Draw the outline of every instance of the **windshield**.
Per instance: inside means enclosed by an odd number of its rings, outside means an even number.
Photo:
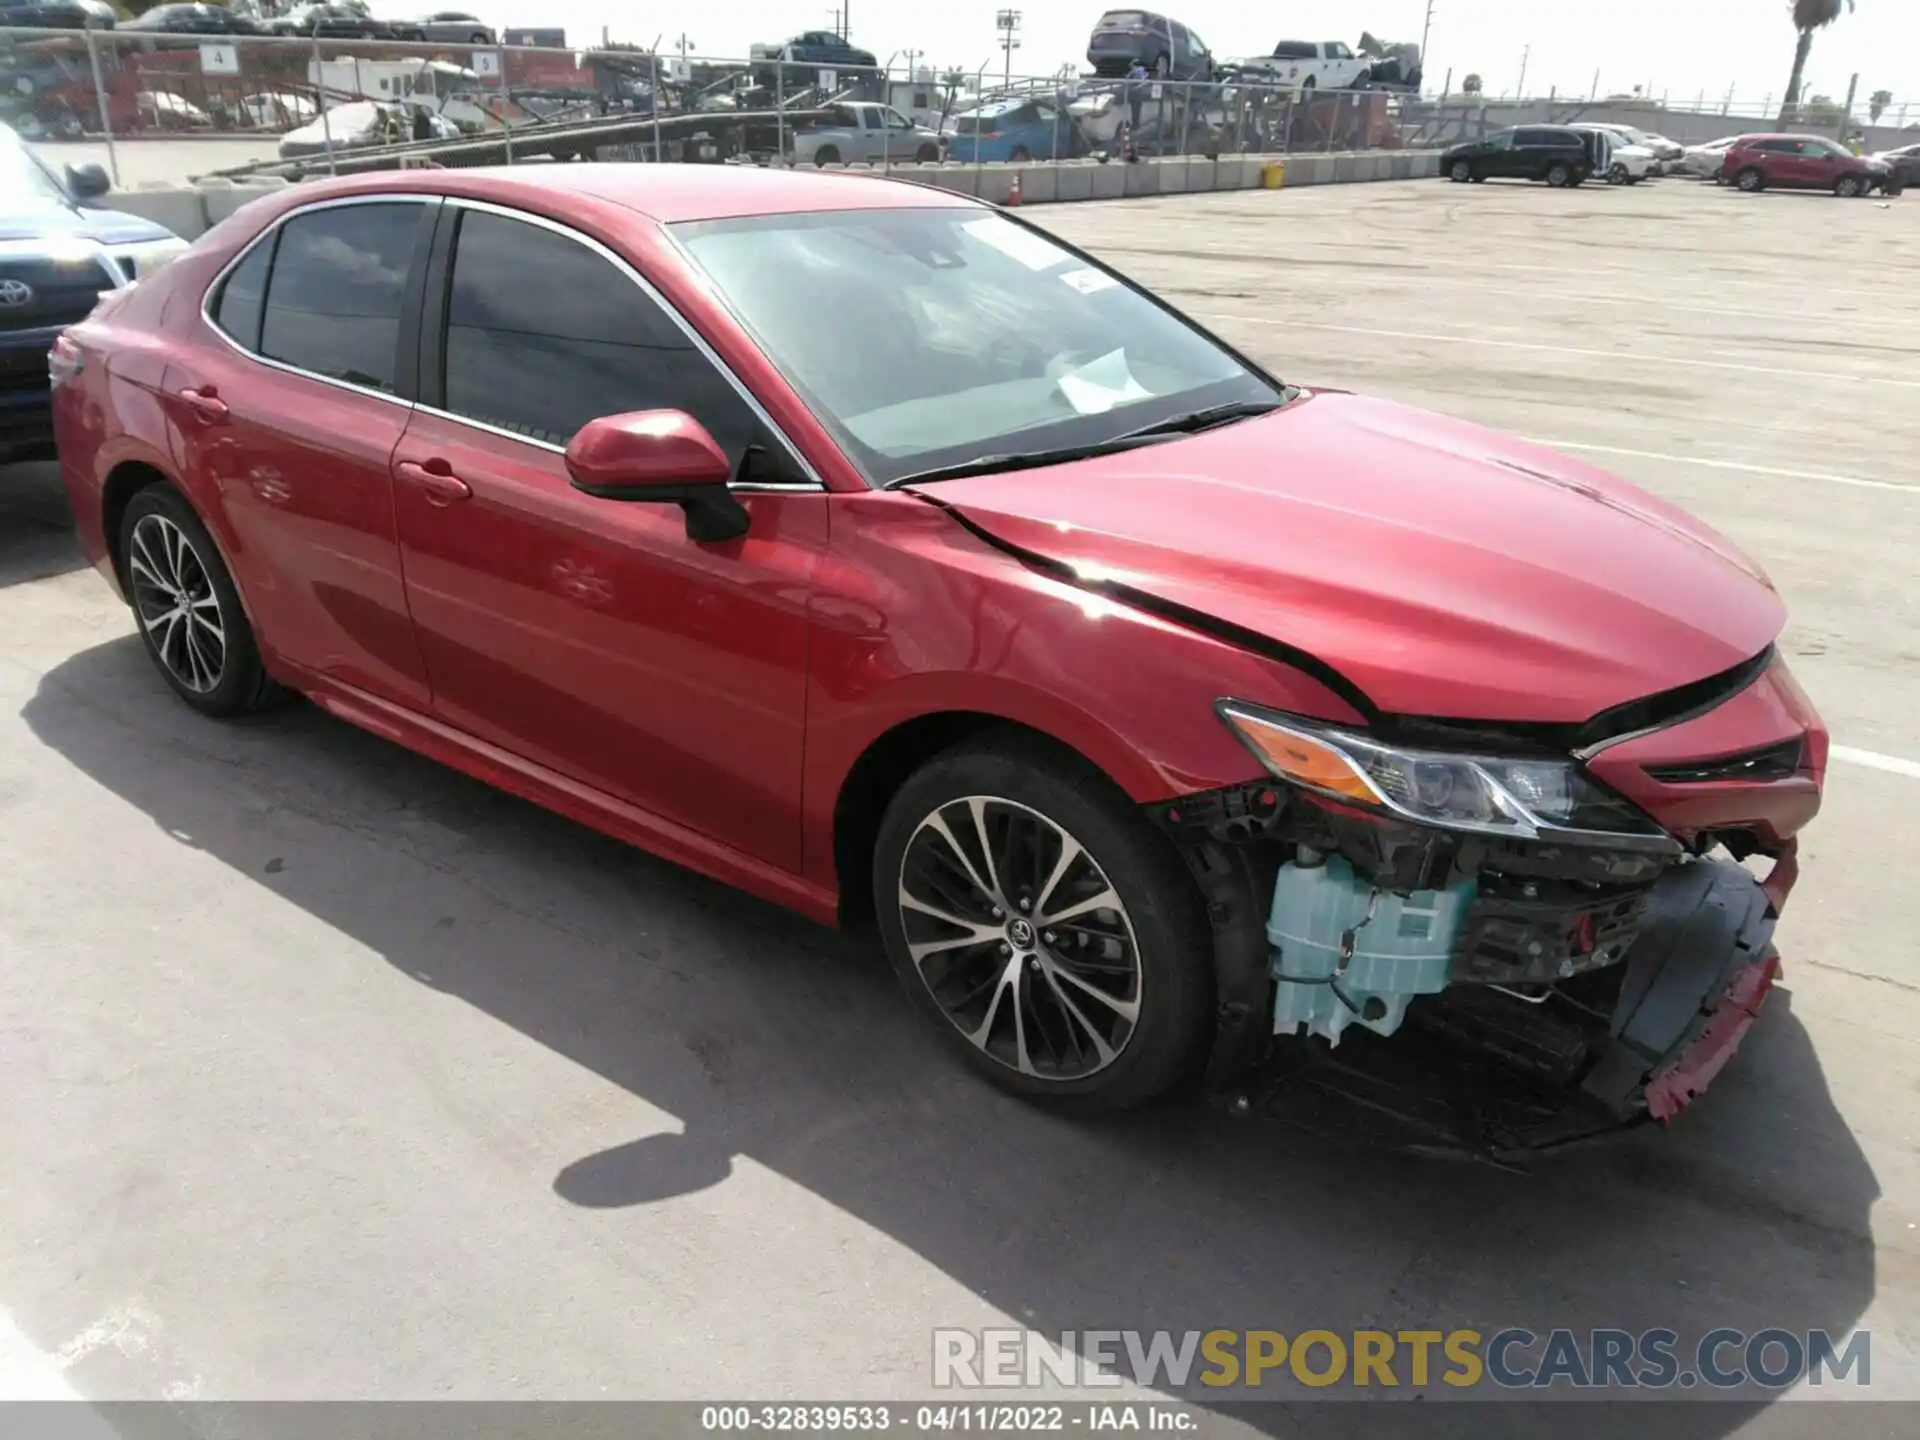
[[[0,146],[0,203],[15,209],[52,206],[67,207],[71,203],[66,191],[26,147],[17,144]]]
[[[1021,224],[971,206],[779,215],[677,224],[674,233],[745,328],[873,484],[994,455],[1104,444],[1128,431],[1217,403],[1278,403],[1280,387],[1131,287]]]

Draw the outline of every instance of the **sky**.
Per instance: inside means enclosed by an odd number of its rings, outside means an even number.
[[[1535,94],[1588,95],[1598,76],[1601,94],[1649,86],[1677,102],[1727,97],[1755,106],[1785,90],[1795,42],[1787,0],[1610,0],[1604,5],[1486,0],[1434,0],[1426,69],[1430,89],[1452,68],[1455,81],[1477,71],[1489,96],[1517,90],[1526,51],[1525,88]],[[949,0],[926,6],[876,0],[712,0],[702,5],[655,4],[648,0],[469,0],[475,12],[494,26],[565,26],[570,45],[596,44],[605,25],[614,39],[674,49],[683,33],[697,56],[744,56],[752,42],[780,40],[807,28],[833,28],[832,5],[852,5],[852,40],[881,58],[914,49],[937,67],[1001,69],[992,0]],[[1222,57],[1265,52],[1279,39],[1356,41],[1362,28],[1389,42],[1420,40],[1427,0],[1294,0],[1270,7],[1241,0],[1159,0]],[[1861,99],[1882,88],[1920,108],[1920,4],[1913,0],[1859,0],[1859,9],[1816,37],[1808,71],[1813,93],[1844,99],[1850,75],[1859,71]],[[1010,0],[1022,13],[1021,48],[1013,55],[1015,73],[1050,74],[1067,62],[1083,66],[1087,36],[1103,6],[1081,0]]]

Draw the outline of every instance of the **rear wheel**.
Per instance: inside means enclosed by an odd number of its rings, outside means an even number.
[[[186,704],[208,716],[228,717],[263,708],[284,698],[285,692],[267,675],[254,637],[229,572],[208,531],[183,496],[169,485],[156,484],[133,495],[122,520],[118,552],[132,607],[146,650],[168,684]]]
[[[1450,179],[1455,183],[1468,183],[1473,177],[1473,169],[1469,162],[1462,160],[1454,162],[1450,168],[1449,173]]]
[[[1547,185],[1556,188],[1565,188],[1571,185],[1574,177],[1572,168],[1563,162],[1556,162],[1548,170],[1545,177]]]
[[[815,156],[816,165],[820,167],[841,163],[841,157],[837,147],[829,144],[819,147]]]
[[[883,819],[874,859],[873,888],[888,954],[908,994],[972,1067],[1006,1091],[1059,1109],[1086,1114],[1130,1108],[1165,1092],[1197,1063],[1213,999],[1210,937],[1199,895],[1174,849],[1107,780],[1075,757],[1011,735],[964,746],[932,759],[900,788]]]
[[[1757,193],[1765,187],[1765,175],[1758,167],[1747,167],[1739,172],[1735,182],[1738,189],[1748,193]]]
[[[1834,194],[1842,198],[1853,198],[1862,194],[1864,188],[1858,176],[1847,175],[1839,178],[1834,185]]]

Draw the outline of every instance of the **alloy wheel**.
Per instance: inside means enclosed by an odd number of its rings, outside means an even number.
[[[127,561],[136,614],[162,664],[183,687],[197,694],[210,693],[219,685],[226,668],[227,641],[224,621],[208,570],[181,527],[162,514],[142,515],[133,529]]]
[[[943,1014],[979,1051],[1021,1074],[1049,1081],[1077,1081],[1103,1071],[1119,1057],[1138,1026],[1143,998],[1143,974],[1133,924],[1119,895],[1090,853],[1058,824],[1030,807],[1003,798],[975,795],[947,801],[922,819],[903,851],[898,882],[900,918],[913,968]]]

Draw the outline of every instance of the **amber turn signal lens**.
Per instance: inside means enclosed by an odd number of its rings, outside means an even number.
[[[1223,709],[1224,718],[1273,773],[1308,788],[1377,807],[1381,802],[1378,792],[1343,754],[1323,742],[1239,709]]]

